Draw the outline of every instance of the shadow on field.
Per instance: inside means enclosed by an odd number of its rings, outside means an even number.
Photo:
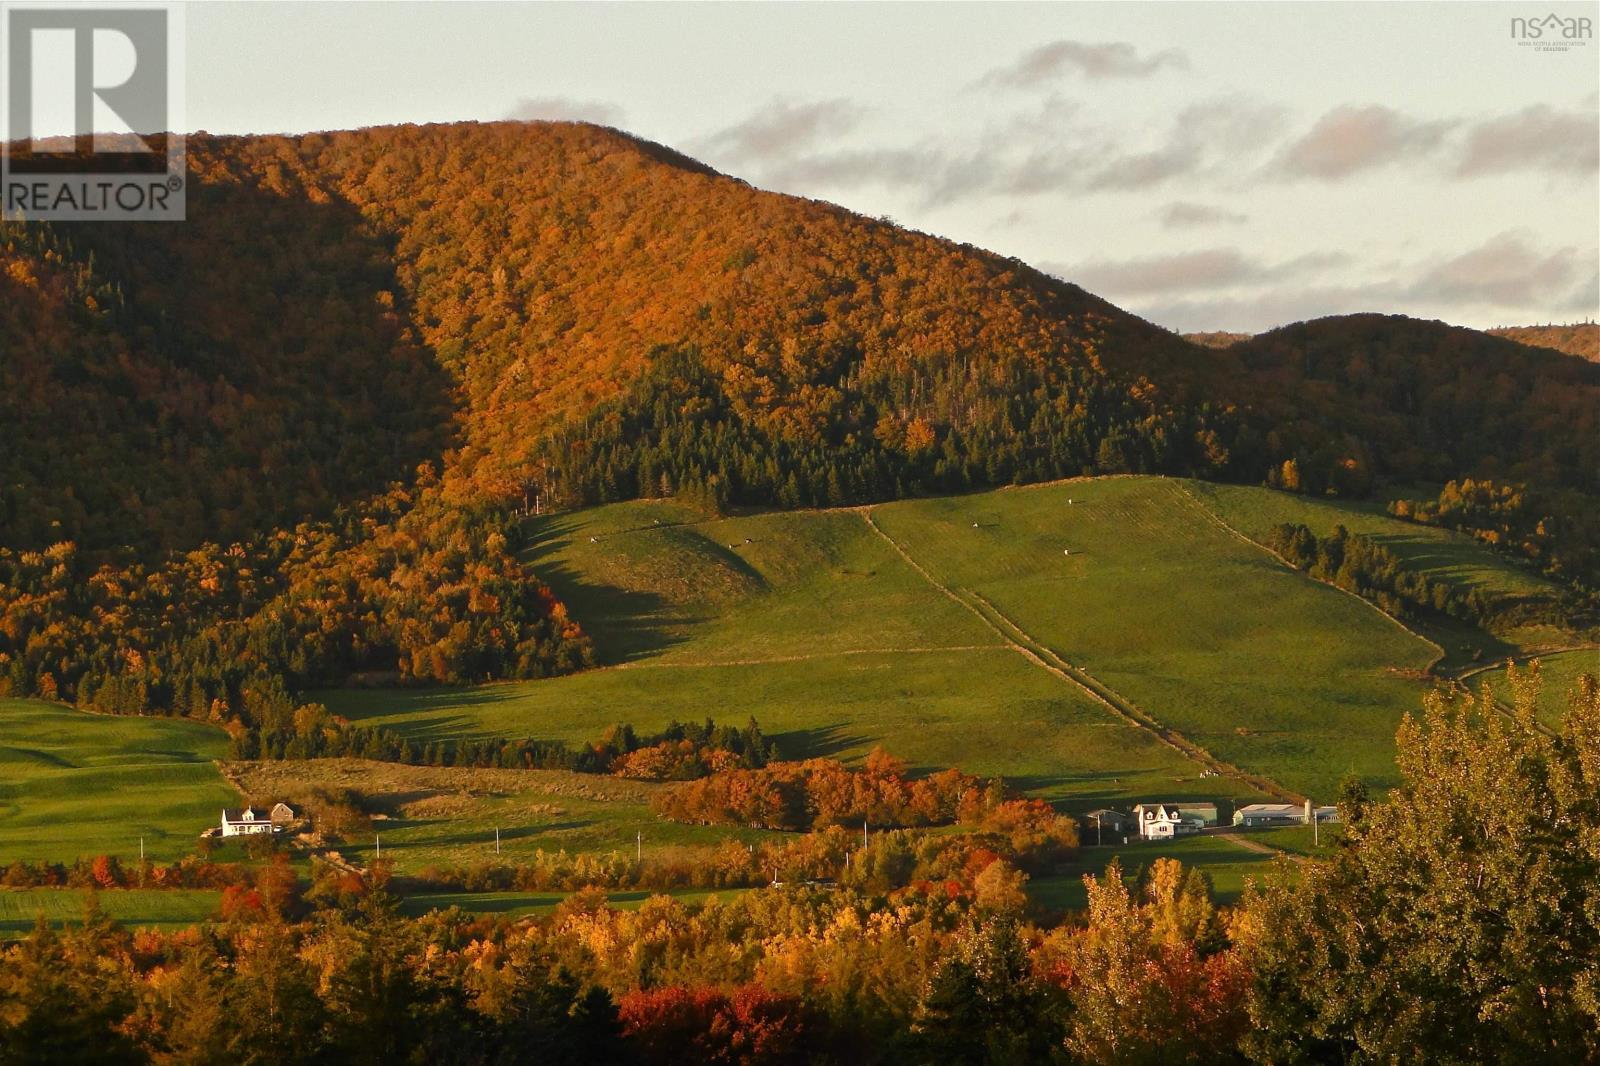
[[[812,758],[831,757],[851,748],[861,745],[867,738],[861,735],[847,732],[842,726],[827,726],[807,729],[798,729],[772,734],[770,738],[777,746],[783,760],[799,760]]]
[[[610,665],[650,657],[683,642],[685,638],[673,630],[702,620],[684,613],[659,594],[626,589],[588,580],[570,567],[555,561],[554,555],[569,545],[577,525],[571,518],[558,516],[530,521],[530,542],[520,556],[552,590],[593,640],[601,664]]]

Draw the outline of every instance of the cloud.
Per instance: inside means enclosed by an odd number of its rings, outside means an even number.
[[[507,119],[521,121],[572,121],[589,122],[611,126],[620,126],[624,120],[624,111],[620,106],[604,101],[575,99],[566,97],[521,97],[506,115]]]
[[[903,189],[921,197],[921,207],[931,207],[979,196],[1029,196],[1044,193],[1142,190],[1201,173],[1234,174],[1240,155],[1260,149],[1282,133],[1284,109],[1255,99],[1234,95],[1199,101],[1164,119],[1158,133],[1142,145],[1130,142],[1127,129],[1096,122],[1080,103],[1051,94],[1018,113],[988,117],[980,128],[946,132],[908,144],[864,144],[851,137],[867,112],[846,99],[798,103],[778,98],[738,122],[687,146],[690,153],[768,187],[812,196],[871,187]]]
[[[1600,273],[1592,259],[1571,246],[1540,251],[1522,234],[1507,231],[1464,252],[1387,265],[1367,276],[1347,276],[1353,258],[1340,253],[1315,253],[1275,265],[1228,248],[1122,261],[1092,261],[1070,268],[1046,267],[1165,327],[1181,331],[1224,329],[1257,332],[1292,322],[1331,315],[1376,312],[1469,321],[1521,319],[1542,321],[1593,315],[1600,304]]]
[[[842,136],[856,127],[865,111],[847,99],[836,98],[805,103],[774,99],[746,118],[709,136],[695,146],[695,150],[736,162],[755,162],[788,158],[813,148],[820,142]]]
[[[1188,56],[1179,49],[1169,49],[1141,56],[1133,44],[1122,42],[1087,43],[1068,40],[1058,40],[1037,47],[1025,53],[1012,63],[989,71],[977,84],[991,87],[1028,88],[1049,82],[1069,72],[1093,80],[1148,77],[1166,69],[1186,70],[1189,66]]]
[[[1561,112],[1544,105],[1531,106],[1517,112],[1478,122],[1470,128],[1455,170],[1456,176],[1467,177],[1530,170],[1593,176],[1600,167],[1600,122],[1591,103],[1587,110]]]
[[[1323,115],[1307,133],[1287,146],[1278,157],[1278,170],[1290,176],[1332,180],[1408,158],[1427,155],[1436,148],[1455,123],[1448,121],[1417,121],[1380,104],[1366,107],[1342,106]]]
[[[1109,148],[1097,154],[1108,158],[1084,184],[1088,190],[1131,190],[1144,189],[1220,166],[1236,168],[1238,158],[1266,145],[1280,134],[1285,120],[1283,108],[1241,96],[1226,96],[1189,105],[1177,114],[1162,146],[1141,152]]]
[[[1163,228],[1178,229],[1222,225],[1237,225],[1248,221],[1247,216],[1218,207],[1187,201],[1175,201],[1162,208],[1158,216]]]
[[[1426,269],[1407,290],[1413,300],[1463,304],[1490,304],[1505,307],[1572,309],[1571,303],[1587,289],[1592,289],[1593,264],[1581,257],[1577,248],[1568,246],[1547,253],[1535,249],[1520,235],[1508,231],[1495,236],[1475,249],[1443,260]],[[1586,307],[1593,308],[1596,301],[1591,297]]]
[[[1348,256],[1338,252],[1311,253],[1287,261],[1271,263],[1233,248],[1215,248],[1167,255],[1119,260],[1093,259],[1071,267],[1049,264],[1046,270],[1114,300],[1166,292],[1226,289],[1260,281],[1304,278],[1348,262]]]

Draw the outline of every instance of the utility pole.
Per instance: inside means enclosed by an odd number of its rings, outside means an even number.
[[[375,833],[376,858],[381,860],[381,835]]]
[[[500,854],[500,831],[498,825],[495,828],[495,851],[497,855]]]
[[[863,848],[866,849],[868,845],[868,827],[867,820],[864,818],[863,825]]]
[[[143,863],[145,858],[144,838],[141,836],[139,840],[140,852],[140,862]]]
[[[1094,817],[1095,817],[1097,832],[1097,846],[1103,845],[1103,839],[1101,821],[1101,815],[1097,813]]]
[[[642,831],[636,831],[636,862],[642,862]]]

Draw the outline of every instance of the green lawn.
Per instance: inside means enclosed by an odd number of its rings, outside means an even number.
[[[549,681],[427,691],[341,690],[317,694],[339,713],[421,737],[530,736],[582,742],[618,720],[649,731],[675,719],[759,720],[790,758],[824,754],[857,760],[879,742],[922,769],[954,765],[978,774],[1001,774],[1071,810],[1148,799],[1248,799],[1258,792],[1231,777],[1200,778],[1200,766],[1113,714],[1009,644],[1019,636],[980,617],[993,607],[1037,648],[1065,659],[1151,717],[1228,762],[1321,800],[1351,771],[1380,788],[1393,782],[1393,735],[1401,714],[1418,706],[1434,647],[1359,600],[1295,573],[1219,524],[1218,513],[1242,528],[1292,517],[1320,522],[1346,512],[1351,528],[1402,527],[1381,514],[1259,489],[1220,487],[1159,478],[1110,478],[879,505],[868,513],[863,509],[761,514],[706,520],[670,500],[627,503],[536,519],[528,559],[590,630],[608,668]],[[1406,525],[1457,574],[1544,586],[1462,537]]]
[[[1201,869],[1211,880],[1214,899],[1220,904],[1232,904],[1240,897],[1249,878],[1263,878],[1275,868],[1275,859],[1245,849],[1221,836],[1195,835],[1168,842],[1136,842],[1125,845],[1082,848],[1076,860],[1051,876],[1035,878],[1028,885],[1029,895],[1040,905],[1051,911],[1080,910],[1086,906],[1086,891],[1082,879],[1086,875],[1101,876],[1114,858],[1120,862],[1124,877],[1131,885],[1140,873],[1159,858],[1174,858],[1186,866]]]
[[[1303,825],[1292,825],[1248,830],[1243,834],[1251,841],[1294,855],[1308,857],[1324,857],[1332,852],[1343,832],[1343,827],[1338,822],[1314,827]]]
[[[104,913],[130,928],[154,927],[169,930],[191,926],[215,916],[220,904],[221,892],[209,890],[118,889],[93,893]],[[33,929],[40,913],[55,927],[82,923],[91,892],[75,889],[0,889],[0,939],[14,939],[25,935]]]
[[[222,779],[213,761],[225,754],[226,738],[220,729],[186,720],[93,715],[41,700],[0,700],[0,861],[70,861],[105,853],[136,861],[142,837],[147,857],[166,862],[192,851],[199,832],[217,822],[222,807],[239,803],[239,795]]]

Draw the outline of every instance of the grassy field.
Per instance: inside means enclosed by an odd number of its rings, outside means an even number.
[[[1125,845],[1083,848],[1074,862],[1051,876],[1036,878],[1029,882],[1028,893],[1038,904],[1051,911],[1083,909],[1086,905],[1086,892],[1082,879],[1086,875],[1101,876],[1114,858],[1120,862],[1124,878],[1131,884],[1141,871],[1160,858],[1175,858],[1188,867],[1200,868],[1211,879],[1214,899],[1221,904],[1233,904],[1243,892],[1248,879],[1263,877],[1272,872],[1276,859],[1243,848],[1222,836],[1196,835],[1165,842],[1136,842]]]
[[[700,522],[672,503],[642,502],[544,519],[530,558],[587,625],[612,668],[546,682],[415,693],[353,690],[318,694],[337,712],[419,736],[526,735],[581,742],[617,720],[654,730],[674,718],[743,721],[754,714],[788,758],[829,754],[855,760],[880,743],[921,768],[957,765],[976,774],[1003,774],[1030,789],[1079,809],[1158,794],[1175,798],[1255,795],[1247,785],[1201,777],[1202,767],[1110,714],[1075,687],[1032,663],[972,612],[934,587],[855,511],[767,514]]]
[[[1230,777],[1201,777],[1203,766],[1097,703],[1041,659],[1065,661],[1158,726],[1173,729],[1220,760],[1321,799],[1352,771],[1379,788],[1393,781],[1393,733],[1402,713],[1417,707],[1436,648],[1360,601],[1295,573],[1226,528],[1219,517],[1248,532],[1289,518],[1330,527],[1343,514],[1349,527],[1416,539],[1407,556],[1460,580],[1491,581],[1532,596],[1547,586],[1463,537],[1403,524],[1374,512],[1257,489],[1222,487],[1158,478],[1107,478],[838,511],[771,513],[706,520],[668,500],[620,504],[535,520],[529,559],[591,631],[609,668],[557,680],[435,691],[342,690],[317,694],[339,713],[421,737],[532,736],[582,742],[618,720],[651,730],[674,718],[740,721],[754,714],[790,758],[824,754],[857,760],[879,742],[920,768],[956,765],[976,774],[1001,774],[1071,810],[1150,799],[1247,799],[1261,791]]]
[[[1284,523],[1301,523],[1320,535],[1328,535],[1339,523],[1386,546],[1410,566],[1437,580],[1462,588],[1480,590],[1496,601],[1545,601],[1558,597],[1561,589],[1533,569],[1491,551],[1466,535],[1393,518],[1381,504],[1325,500],[1291,493],[1224,484],[1190,482],[1190,490],[1230,524],[1255,540],[1264,540],[1274,526]],[[1441,619],[1417,627],[1445,650],[1444,668],[1461,670],[1477,658],[1493,660],[1542,646],[1568,644],[1571,635],[1549,626],[1524,626],[1493,633],[1472,625]]]
[[[877,523],[942,584],[974,594],[1040,643],[1221,759],[1313,796],[1331,794],[1341,776],[1352,772],[1381,785],[1392,779],[1393,733],[1402,712],[1415,706],[1424,687],[1412,678],[1434,657],[1430,646],[1358,600],[1309,580],[1222,528],[1179,481],[1144,478],[1115,478],[888,505],[874,510]]]
[[[1544,656],[1540,660],[1540,676],[1542,681],[1539,703],[1540,719],[1553,728],[1559,728],[1567,710],[1568,696],[1580,675],[1586,673],[1600,677],[1600,650],[1589,649]],[[1509,701],[1511,697],[1506,668],[1503,666],[1478,674],[1469,679],[1469,684],[1480,691],[1487,684],[1499,699]],[[1518,665],[1519,671],[1528,669],[1525,662]]]
[[[300,797],[316,786],[358,790],[376,814],[369,830],[350,835],[338,848],[346,858],[363,866],[375,857],[378,844],[400,874],[415,874],[430,865],[468,865],[495,861],[511,864],[528,860],[536,850],[577,854],[660,854],[664,849],[718,843],[731,838],[747,844],[775,835],[762,830],[680,824],[657,819],[649,806],[649,796],[663,785],[550,770],[492,770],[420,767],[340,759],[309,762],[233,763],[227,769],[249,795]]]
[[[102,911],[127,927],[173,929],[190,926],[214,917],[220,904],[221,892],[206,890],[119,889],[93,893]],[[91,892],[75,889],[0,889],[0,939],[16,939],[32,931],[41,913],[54,926],[81,924]]]
[[[1338,822],[1314,827],[1303,825],[1293,825],[1249,830],[1246,835],[1249,840],[1294,855],[1306,857],[1324,857],[1332,852],[1343,832],[1343,828]]]
[[[41,701],[0,700],[0,861],[68,861],[105,853],[136,861],[142,836],[146,855],[153,860],[171,860],[192,851],[199,832],[217,822],[222,807],[238,803],[239,795],[223,781],[213,761],[224,754],[227,739],[219,729],[183,720],[100,716]]]

